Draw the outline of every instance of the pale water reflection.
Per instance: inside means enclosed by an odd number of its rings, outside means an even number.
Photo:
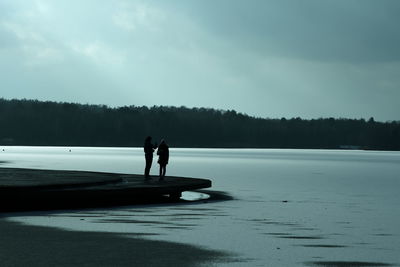
[[[124,235],[140,235],[147,239],[165,240],[196,245],[209,248],[237,253],[243,261],[229,264],[240,266],[293,266],[302,265],[337,266],[364,266],[392,264],[396,266],[400,263],[400,213],[398,209],[400,202],[398,191],[400,187],[400,152],[312,150],[218,149],[172,149],[167,175],[209,178],[213,180],[213,190],[227,192],[234,200],[220,202],[207,199],[208,193],[185,193],[183,197],[189,200],[198,197],[202,200],[188,203],[142,205],[101,209],[39,213],[15,213],[9,220],[38,225],[81,231],[100,231],[120,233]],[[144,160],[142,148],[17,147],[5,147],[0,150],[1,167],[13,167],[101,171],[127,173],[143,173]],[[157,174],[158,167],[155,163],[152,169],[153,176]]]

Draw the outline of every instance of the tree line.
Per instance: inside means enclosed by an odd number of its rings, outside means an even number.
[[[196,108],[161,106],[148,107],[144,106],[128,106],[113,108],[103,105],[89,105],[32,100],[12,100],[0,99],[0,145],[74,146],[122,146],[131,147],[143,145],[144,138],[148,135],[152,135],[154,139],[165,138],[172,147],[269,148],[307,148],[326,149],[355,148],[381,150],[400,150],[400,121],[384,122],[377,122],[373,118],[367,119],[323,118],[307,120],[299,118],[282,119],[259,118],[250,116],[231,110],[226,111],[207,108]]]

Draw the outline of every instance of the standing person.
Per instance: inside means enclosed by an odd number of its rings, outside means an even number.
[[[168,164],[169,156],[169,148],[165,141],[165,140],[162,139],[160,144],[158,148],[157,155],[159,155],[158,163],[160,164],[159,180],[161,181],[165,179],[164,178],[166,173],[166,165]]]
[[[152,141],[152,137],[150,136],[149,136],[145,139],[144,146],[145,160],[146,162],[144,175],[146,180],[150,179],[150,171],[153,159],[153,153],[155,149],[156,147],[157,149],[157,144],[155,144],[153,145],[151,141]]]

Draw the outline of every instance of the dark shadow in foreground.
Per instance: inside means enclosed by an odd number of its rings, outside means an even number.
[[[0,219],[0,230],[2,235],[0,241],[0,261],[2,266],[196,266],[200,264],[237,261],[234,256],[228,253],[200,248],[194,246],[162,241],[145,240],[131,233],[128,238],[120,234],[85,232],[76,232],[43,227],[22,225]]]
[[[190,266],[247,261],[234,254],[222,251],[216,251],[185,244],[180,244],[172,242],[149,240],[143,239],[146,234],[140,233],[119,234],[98,232],[78,232],[38,226],[30,226],[8,221],[3,218],[12,216],[12,214],[3,214],[4,217],[0,219],[0,231],[2,235],[0,242],[0,261],[3,266],[97,266]],[[201,190],[201,193],[210,195],[209,199],[196,201],[187,201],[183,200],[173,201],[167,196],[161,196],[157,198],[146,199],[116,200],[112,201],[108,200],[106,206],[114,206],[122,204],[131,205],[139,204],[166,205],[170,203],[181,205],[194,205],[209,202],[230,200],[234,198],[223,192],[208,190]],[[49,210],[54,206],[50,204],[46,206]],[[76,208],[82,208],[81,202]],[[46,209],[42,205],[41,210]]]
[[[206,190],[196,190],[196,192],[207,194],[211,197],[203,201],[203,202],[216,201],[225,201],[234,200],[234,197],[227,192],[222,191]]]

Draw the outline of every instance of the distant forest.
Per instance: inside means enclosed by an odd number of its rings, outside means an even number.
[[[380,150],[400,150],[400,121],[386,122],[378,122],[371,118],[367,120],[363,119],[325,118],[306,120],[300,118],[282,119],[256,118],[232,110],[226,111],[204,108],[169,107],[163,106],[146,107],[130,106],[114,108],[102,105],[86,105],[70,103],[45,102],[34,100],[10,100],[0,99],[0,145],[76,146],[115,146],[134,147],[143,145],[144,138],[148,135],[152,135],[155,141],[164,138],[173,147],[244,148],[322,148],[327,149],[354,148]]]

